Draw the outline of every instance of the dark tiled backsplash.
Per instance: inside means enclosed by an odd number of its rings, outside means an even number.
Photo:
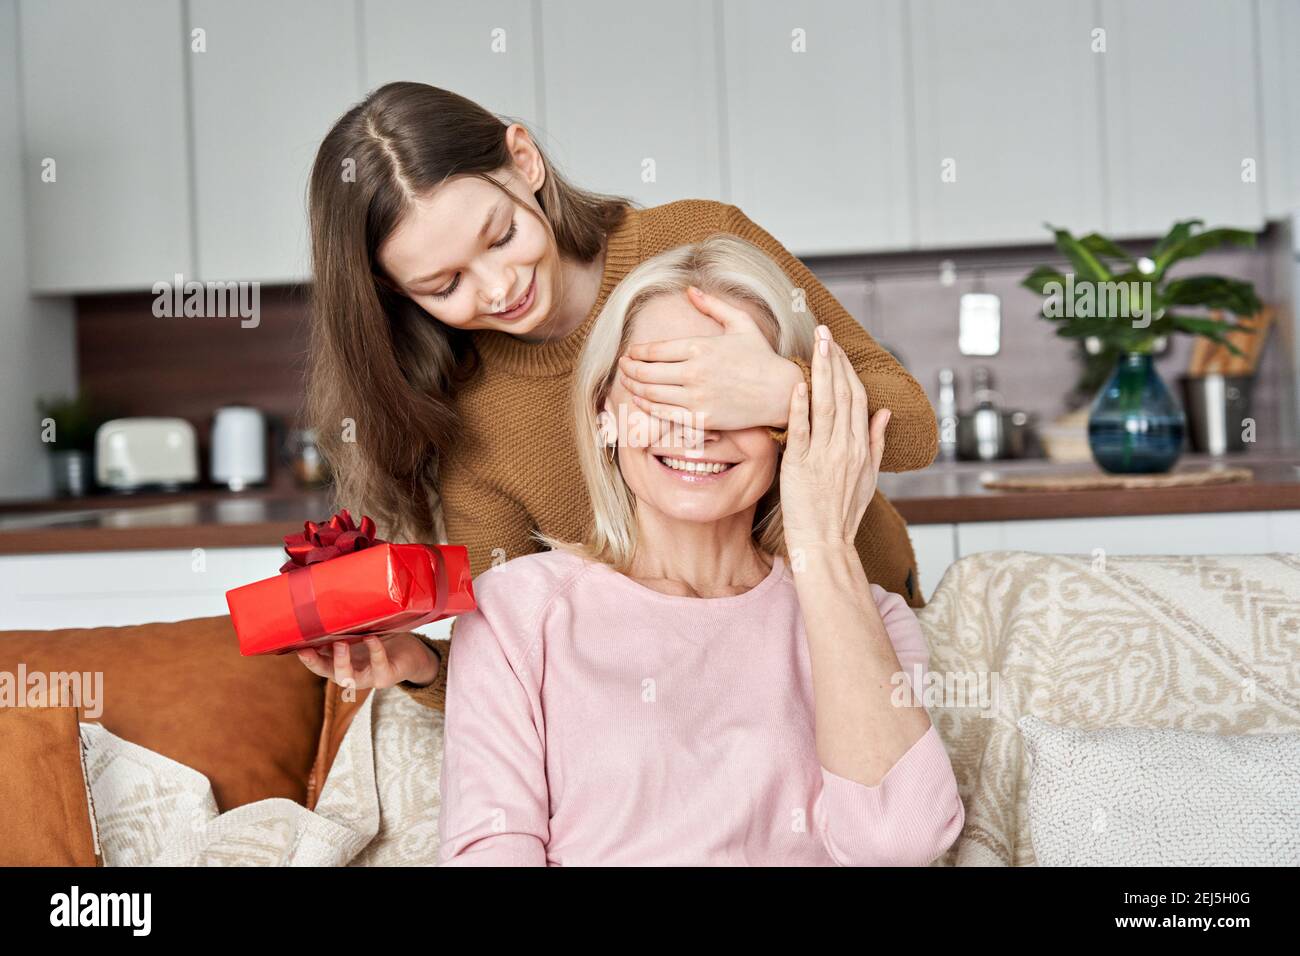
[[[305,289],[286,287],[260,290],[260,323],[244,329],[239,318],[154,317],[152,293],[136,293],[88,296],[77,298],[77,350],[80,385],[96,396],[116,416],[180,416],[195,425],[201,449],[207,447],[212,416],[217,407],[229,404],[250,404],[290,424],[297,417],[302,400],[309,312]]]
[[[973,370],[982,364],[990,369],[1003,407],[1036,413],[1041,426],[1078,406],[1067,404],[1085,369],[1075,340],[1056,337],[1053,325],[1039,316],[1040,298],[1019,284],[1034,266],[1058,260],[1054,248],[1044,248],[813,260],[808,264],[832,293],[882,344],[895,352],[937,405],[939,369],[949,366],[956,371],[958,409],[964,413],[973,407]],[[1291,446],[1295,433],[1295,388],[1282,329],[1274,326],[1262,357],[1254,388],[1253,407],[1260,447]],[[1289,323],[1292,277],[1279,273],[1291,263],[1290,249],[1275,248],[1281,241],[1267,237],[1258,248],[1208,254],[1187,264],[1181,272],[1223,274],[1252,281],[1262,301],[1282,304]],[[960,296],[972,292],[994,293],[1001,298],[1001,341],[998,355],[966,356],[958,348]],[[1187,370],[1195,340],[1182,334],[1171,338],[1166,351],[1157,357],[1157,370],[1181,402],[1177,378]],[[940,281],[940,264],[946,259],[955,262],[955,280],[947,287]]]
[[[1073,341],[1055,337],[1051,324],[1037,317],[1037,298],[1018,284],[1035,264],[1055,261],[1054,249],[1042,248],[839,258],[808,262],[832,293],[877,339],[897,353],[936,403],[938,369],[949,365],[958,371],[958,407],[964,412],[972,406],[972,370],[979,365],[990,366],[1005,407],[1035,412],[1043,425],[1066,410],[1066,398],[1082,372]],[[154,318],[150,293],[90,296],[77,299],[80,380],[126,415],[179,415],[195,423],[204,446],[213,410],[220,405],[237,402],[253,404],[292,423],[301,405],[308,318],[307,296],[304,289],[263,289],[260,326],[243,329],[237,319]],[[1290,447],[1294,433],[1294,381],[1279,327],[1272,330],[1255,387],[1255,414],[1261,447]],[[1288,237],[1266,239],[1258,249],[1210,254],[1190,264],[1188,271],[1224,273],[1253,281],[1265,302],[1291,296],[1293,261]],[[957,349],[959,296],[970,291],[992,292],[1002,297],[1001,353],[987,357],[962,356]],[[1171,389],[1186,368],[1193,341],[1179,335],[1157,365]],[[939,282],[939,263],[946,258],[956,262],[956,278],[950,287]],[[1290,337],[1290,307],[1284,317]]]

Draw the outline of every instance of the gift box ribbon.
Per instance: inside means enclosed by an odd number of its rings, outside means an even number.
[[[306,521],[302,532],[284,537],[284,548],[289,558],[279,570],[288,575],[287,581],[296,621],[301,635],[308,640],[328,633],[319,614],[310,565],[344,556],[374,545],[388,543],[376,536],[376,525],[370,517],[363,515],[360,526],[356,525],[347,510],[343,509],[324,523]],[[437,548],[428,548],[434,562],[435,608],[444,608],[447,604],[449,583],[444,554]]]
[[[375,522],[368,516],[363,515],[360,527],[355,524],[347,509],[343,509],[324,523],[305,521],[303,532],[284,536],[284,548],[289,558],[279,570],[285,573],[322,561],[342,556],[375,544],[387,543],[377,537]]]

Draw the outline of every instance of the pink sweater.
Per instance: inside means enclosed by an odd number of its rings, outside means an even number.
[[[440,851],[442,865],[927,865],[952,845],[964,823],[964,809],[945,747],[932,726],[873,788],[837,775],[822,767],[816,754],[810,659],[793,577],[779,556],[767,578],[743,595],[710,599],[669,596],[651,590],[605,566],[558,551],[523,556],[480,575],[474,583],[479,610],[458,619],[448,661],[444,759],[441,778]],[[872,593],[910,683],[914,664],[928,665],[928,650],[913,611],[902,598],[872,583]]]

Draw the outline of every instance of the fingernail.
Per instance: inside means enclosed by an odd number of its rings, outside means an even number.
[[[823,340],[829,340],[831,336],[828,326],[824,325],[819,325],[817,328],[817,336]]]
[[[824,356],[828,355],[828,342],[826,338],[822,338],[819,344],[820,354]]]
[[[892,410],[886,410],[885,415],[885,420],[886,426],[892,417]]]

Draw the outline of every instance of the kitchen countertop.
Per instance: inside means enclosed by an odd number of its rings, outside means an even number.
[[[1245,467],[1254,474],[1251,481],[1199,486],[1141,489],[1095,489],[1062,491],[985,489],[983,478],[1053,474],[1098,474],[1093,462],[1065,463],[1030,459],[1015,461],[937,463],[919,472],[881,473],[878,486],[910,524],[1210,513],[1300,509],[1300,451],[1266,452],[1252,452],[1223,455],[1184,454],[1171,471],[1175,473]]]
[[[164,493],[96,495],[82,498],[0,504],[0,555],[174,548],[282,546],[283,536],[301,531],[306,520],[324,520],[332,514],[328,491],[291,488],[253,489],[238,493],[220,489],[192,490]]]
[[[1179,488],[1064,491],[1009,491],[984,489],[981,482],[985,475],[1025,475],[1096,472],[1092,463],[1064,464],[1043,460],[937,463],[920,472],[881,473],[879,487],[910,524],[1300,509],[1300,450],[1269,453],[1254,452],[1224,456],[1183,455],[1174,471],[1246,466],[1255,474],[1251,482]],[[284,535],[302,531],[303,521],[327,519],[331,513],[329,492],[280,487],[235,493],[214,489],[140,495],[99,495],[86,498],[0,503],[0,555],[174,548],[280,546]]]

